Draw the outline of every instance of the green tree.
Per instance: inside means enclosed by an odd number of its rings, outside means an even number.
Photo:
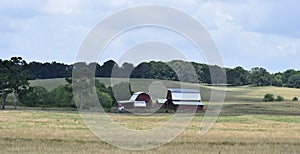
[[[106,86],[102,83],[99,81],[101,80],[95,79],[95,85],[96,89],[102,92],[108,93],[109,91]]]
[[[296,74],[295,74],[289,77],[287,84],[288,87],[299,88],[300,88],[300,73]]]
[[[289,69],[283,72],[283,78],[282,79],[284,84],[287,84],[290,77],[298,73],[297,72],[297,71],[293,69]]]
[[[32,107],[41,106],[46,106],[46,104],[45,103],[48,96],[48,94],[47,90],[43,87],[42,87],[36,86],[38,87],[30,87],[26,89],[22,89],[19,94],[19,98],[21,103],[26,106]]]
[[[58,63],[54,61],[54,62],[49,63],[31,62],[29,64],[29,69],[28,73],[31,78],[34,79],[44,79],[57,78],[61,78],[70,77],[72,72],[72,65],[67,65],[62,63]]]
[[[207,65],[203,65],[203,67],[201,67],[200,73],[201,71],[200,75],[200,79],[201,78],[203,83],[211,84],[212,82],[211,83],[211,78],[210,67]]]
[[[241,67],[237,67],[233,69],[230,69],[226,71],[228,85],[229,84],[237,86],[245,85],[249,84],[249,79],[250,73],[246,70]]]
[[[130,77],[131,74],[134,68],[134,65],[130,63],[126,63],[126,62],[122,64],[122,76],[120,77],[126,77],[126,78]]]
[[[144,62],[141,63],[134,68],[131,75],[132,78],[149,78],[150,65],[148,63]]]
[[[106,109],[110,109],[112,106],[112,100],[111,96],[107,93],[101,91],[97,89],[97,95],[100,103],[102,107]]]
[[[199,82],[198,79],[197,73],[194,67],[191,63],[182,61],[183,60],[174,60],[166,64],[169,64],[165,66],[165,68],[164,74],[162,74],[162,78],[165,79],[170,80],[174,79],[172,77],[176,77],[175,79],[184,82]],[[167,77],[169,78],[164,78],[164,76]],[[160,67],[160,68],[164,68],[164,67]]]
[[[0,60],[0,82],[1,90],[0,88],[1,104],[1,108],[4,109],[5,109],[6,101],[6,99],[9,93],[13,92],[12,91],[9,84],[10,79],[9,78],[9,74],[10,62],[7,60],[3,60],[5,61]]]
[[[117,63],[115,61],[111,60],[108,60],[110,61],[106,61],[100,68],[100,71],[101,77],[111,77],[112,71],[114,69],[118,69],[113,67],[118,67]]]
[[[12,91],[13,92],[15,97],[14,102],[14,108],[16,109],[18,98],[19,100],[19,94],[20,90],[25,89],[29,84],[28,80],[29,78],[28,74],[27,76],[28,69],[28,65],[24,59],[23,61],[21,57],[12,57],[10,61],[9,62],[9,68],[8,72],[9,80],[9,87]]]
[[[272,80],[272,85],[275,86],[282,87],[283,85],[283,80],[282,82],[283,78],[283,77],[281,73],[276,73],[278,74],[275,74]]]
[[[75,104],[73,100],[72,85],[70,84],[64,84],[66,85],[61,85],[49,92],[45,105],[48,106],[65,107],[75,107]]]
[[[267,72],[267,70],[263,68],[259,67],[254,67],[256,68],[252,68],[250,72],[251,74],[250,76],[251,84],[257,86],[270,86],[271,84],[271,76],[269,72]]]
[[[83,62],[79,63],[74,64],[73,74],[72,78],[73,88],[72,86],[75,97],[74,98],[79,100],[74,102],[78,103],[77,104],[77,107],[79,107],[79,110],[82,110],[84,106],[84,101],[88,106],[88,102],[93,100],[91,100],[89,99],[93,89],[92,88],[94,84],[94,80],[93,77],[95,73],[95,69],[97,69],[93,67],[89,67],[86,63]],[[85,107],[88,108],[88,107],[89,106]]]

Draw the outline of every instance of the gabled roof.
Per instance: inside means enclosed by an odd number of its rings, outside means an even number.
[[[178,101],[182,100],[180,101],[194,101],[198,102],[202,100],[201,99],[200,91],[196,89],[168,89],[171,93],[172,97],[172,100]]]

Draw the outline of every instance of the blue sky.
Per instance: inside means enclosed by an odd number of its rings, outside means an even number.
[[[300,12],[300,1],[294,0],[246,0],[244,1],[232,0],[223,1],[219,0],[202,0],[168,1],[118,0],[120,1],[108,0],[103,0],[99,1],[93,0],[45,0],[41,1],[35,0],[3,0],[0,4],[0,59],[7,59],[13,56],[21,56],[28,61],[34,61],[49,62],[54,61],[68,63],[73,63],[76,57],[77,51],[82,41],[91,28],[103,19],[113,13],[126,8],[138,5],[149,4],[158,4],[173,7],[188,13],[204,25],[216,41],[223,59],[224,65],[228,67],[242,66],[248,69],[258,66],[264,67],[271,72],[283,71],[289,68],[300,69],[300,22],[299,18]],[[201,55],[193,55],[194,49],[178,36],[165,30],[152,28],[143,28],[134,30],[123,35],[113,41],[99,60],[100,63],[108,59],[112,59],[122,62],[119,58],[124,56],[124,51],[130,49],[134,43],[141,41],[154,40],[168,42],[168,44],[176,46],[177,49],[184,50],[187,59],[198,62],[205,63]],[[170,57],[165,55],[156,59],[168,61]],[[172,51],[165,51],[171,55]],[[166,46],[160,46],[166,50]]]

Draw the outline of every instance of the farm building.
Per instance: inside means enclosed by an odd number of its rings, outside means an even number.
[[[168,89],[166,99],[158,99],[156,102],[156,106],[157,108],[161,108],[161,107],[168,110],[176,110],[180,108],[182,110],[196,110],[198,111],[203,109],[203,104],[201,101],[201,97],[200,92],[199,90],[189,89]]]
[[[133,94],[129,100],[125,101],[118,101],[118,109],[119,111],[123,111],[127,109],[138,109],[136,110],[150,108],[152,107],[152,100],[150,96],[150,95],[145,92],[137,92]]]

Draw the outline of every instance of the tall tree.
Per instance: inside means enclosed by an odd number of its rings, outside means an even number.
[[[101,66],[100,71],[101,77],[111,77],[112,71],[114,68],[115,70],[117,66],[118,67],[117,63],[115,61],[111,60],[107,61]]]
[[[84,106],[84,102],[87,102],[89,97],[88,97],[92,90],[92,85],[94,85],[94,79],[93,79],[95,68],[91,67],[94,65],[90,65],[90,67],[84,62],[80,62],[82,63],[75,63],[74,66],[72,79],[73,87],[73,91],[75,95],[75,97],[79,99],[79,105],[78,102],[77,104],[77,108],[78,106],[80,110],[82,110]],[[94,67],[96,67],[95,65]]]
[[[300,88],[300,73],[296,73],[298,74],[295,74],[289,77],[287,84],[288,87],[299,88]]]
[[[203,83],[206,83],[211,84],[212,82],[211,83],[211,78],[210,67],[207,65],[203,65],[200,70],[201,74],[200,72],[200,78],[201,78]]]
[[[134,78],[149,78],[149,76],[150,64],[146,62],[143,62],[136,66],[132,72],[131,77]]]
[[[17,102],[19,98],[18,96],[20,90],[26,88],[29,84],[28,80],[29,78],[27,74],[28,72],[28,65],[24,59],[23,61],[21,57],[12,57],[10,61],[9,70],[9,74],[8,72],[9,78],[9,85],[14,94],[15,97],[14,102],[14,107],[16,110],[17,104]]]
[[[274,86],[282,87],[283,85],[283,77],[282,73],[277,73],[273,75],[272,84]]]
[[[131,74],[134,68],[134,65],[130,63],[125,62],[125,63],[122,64],[121,71],[120,70],[121,74],[120,72],[120,77],[126,78],[130,77]]]
[[[250,72],[251,73],[250,78],[251,76],[251,84],[258,86],[270,86],[271,84],[271,76],[269,72],[265,69],[260,67],[254,67],[256,68],[252,68]]]
[[[241,67],[235,67],[234,69],[230,69],[226,71],[228,85],[229,84],[237,86],[245,85],[249,84],[249,79],[250,73],[246,70]]]
[[[1,100],[1,108],[4,109],[5,109],[6,99],[8,95],[8,94],[12,92],[10,88],[9,87],[9,72],[10,62],[7,60],[3,60],[5,61],[0,60],[0,82],[1,90],[0,88]]]
[[[288,81],[290,77],[298,73],[297,72],[297,71],[293,69],[289,69],[285,71],[284,71],[282,75],[282,80],[284,84],[288,84]]]

